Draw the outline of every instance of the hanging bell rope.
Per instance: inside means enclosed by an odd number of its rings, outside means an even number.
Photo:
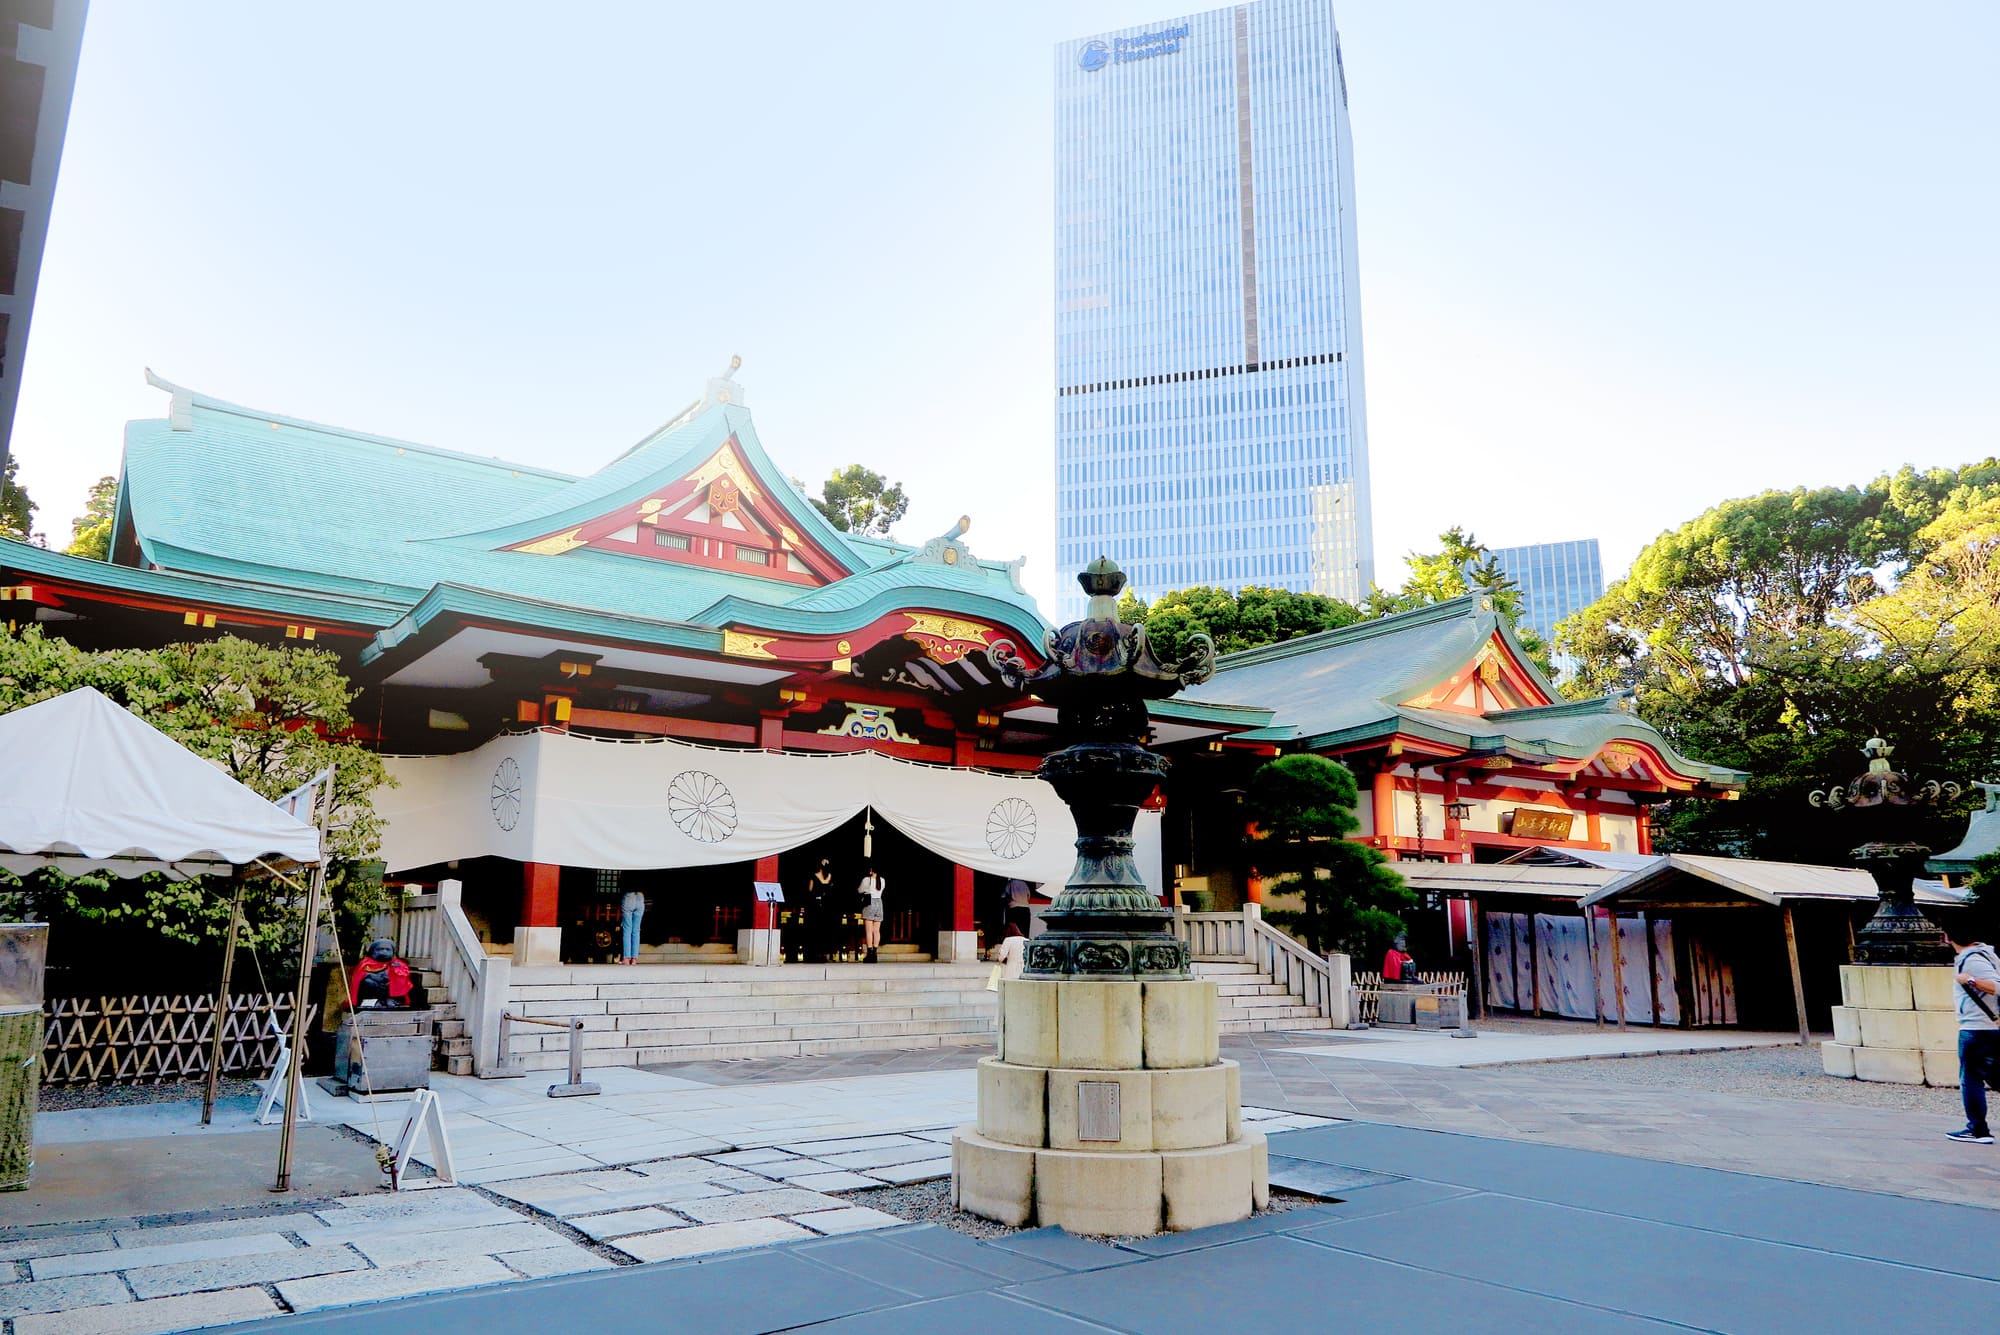
[[[872,819],[872,808],[864,808],[864,823],[863,856],[864,860],[872,860],[873,854],[873,835],[874,827]]]

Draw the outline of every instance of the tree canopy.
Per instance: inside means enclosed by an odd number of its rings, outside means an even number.
[[[1221,654],[1291,639],[1350,624],[1363,618],[1359,609],[1343,601],[1322,595],[1252,585],[1234,594],[1219,588],[1200,586],[1166,593],[1149,604],[1127,589],[1118,602],[1120,619],[1146,625],[1148,637],[1163,658],[1176,658],[1189,637],[1200,632],[1210,635]]]
[[[72,540],[67,549],[68,554],[99,560],[108,560],[118,494],[117,477],[106,475],[92,485],[87,497],[85,513],[72,521]]]
[[[380,904],[380,880],[361,865],[374,856],[381,830],[370,797],[388,778],[379,756],[351,738],[353,693],[331,652],[301,647],[270,647],[233,637],[147,649],[93,652],[47,636],[33,624],[16,633],[0,633],[0,713],[90,685],[257,792],[275,799],[331,765],[336,768],[335,807],[328,843],[334,862],[328,880],[344,940],[352,945]],[[137,923],[167,940],[192,945],[219,940],[227,928],[229,894],[207,880],[172,882],[156,875],[125,881],[98,874],[71,878],[43,871],[14,893],[31,895],[36,911],[78,923]],[[297,942],[298,910],[281,884],[253,881],[244,899],[250,944],[264,950]]]
[[[857,463],[834,471],[824,484],[821,496],[808,498],[835,528],[843,532],[886,537],[907,511],[908,500],[901,483],[891,484],[880,474]]]
[[[1361,607],[1324,595],[1251,585],[1235,593],[1209,585],[1169,591],[1149,603],[1128,588],[1118,603],[1121,619],[1146,625],[1149,638],[1165,653],[1176,652],[1189,635],[1199,632],[1211,635],[1220,654],[1253,648],[1447,601],[1476,592],[1490,596],[1497,611],[1516,621],[1523,610],[1520,591],[1482,542],[1456,526],[1440,535],[1438,552],[1409,554],[1410,576],[1396,593],[1373,587]],[[1515,630],[1526,652],[1547,673],[1547,647],[1534,632],[1517,624]]]
[[[36,505],[17,481],[19,457],[9,453],[4,469],[0,471],[0,536],[26,541],[30,537]]]
[[[1899,768],[1963,782],[1986,777],[2000,755],[2000,600],[2000,463],[1991,460],[1961,469],[1903,470],[1858,487],[1774,491],[1724,502],[1654,541],[1601,600],[1561,623],[1557,645],[1580,661],[1572,694],[1636,689],[1639,712],[1687,753],[1752,774],[1742,802],[1671,802],[1656,829],[1661,847],[1814,862],[1840,862],[1863,837],[1852,820],[1807,807],[1805,793],[1851,777],[1862,768],[1860,745],[1872,735],[1891,741]],[[1918,820],[1911,835],[1947,847],[1962,824],[1962,808]]]
[[[1399,913],[1414,905],[1416,898],[1379,850],[1347,838],[1360,826],[1355,811],[1359,791],[1352,772],[1341,763],[1312,754],[1293,754],[1266,763],[1254,774],[1246,801],[1254,828],[1247,855],[1261,873],[1295,886],[1303,894],[1304,912],[1289,926],[1315,953],[1337,949],[1362,958],[1380,954],[1404,927]]]

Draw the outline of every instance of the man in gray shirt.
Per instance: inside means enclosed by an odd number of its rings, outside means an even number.
[[[1961,1092],[1968,1125],[1964,1129],[1949,1133],[1947,1138],[1964,1143],[1991,1145],[1994,1141],[1987,1119],[1986,1087],[1990,1082],[2000,1089],[2000,958],[1991,946],[1980,941],[1956,939],[1974,936],[1970,927],[1948,930],[1955,955],[1954,968],[1958,990],[1959,1045]]]

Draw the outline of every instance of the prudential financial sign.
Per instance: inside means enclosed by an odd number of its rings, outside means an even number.
[[[1178,53],[1190,30],[1188,24],[1146,32],[1134,37],[1120,37],[1107,40],[1097,39],[1086,42],[1078,53],[1078,66],[1086,72],[1096,72],[1110,65],[1148,59]]]

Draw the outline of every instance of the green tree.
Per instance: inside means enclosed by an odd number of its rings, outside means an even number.
[[[859,464],[851,464],[832,473],[825,483],[820,498],[809,497],[813,504],[837,530],[864,535],[886,536],[907,511],[908,501],[901,483],[890,484],[878,473]]]
[[[380,880],[368,864],[379,844],[380,824],[371,807],[372,792],[389,780],[379,756],[351,738],[353,693],[331,652],[299,647],[270,647],[233,637],[147,650],[93,652],[48,636],[33,624],[14,634],[0,633],[0,713],[91,685],[252,789],[274,799],[332,765],[336,769],[335,803],[328,843],[333,862],[328,881],[344,943],[351,948],[380,904]],[[220,939],[227,927],[229,893],[223,885],[203,880],[173,882],[156,875],[125,881],[102,876],[65,877],[42,871],[29,889],[37,909],[86,922],[136,921],[169,940],[194,945]],[[299,907],[284,884],[264,879],[252,881],[244,899],[250,944],[269,954],[297,943]]]
[[[8,454],[4,469],[0,471],[0,536],[26,541],[30,537],[34,513],[37,507],[17,481],[19,456]]]
[[[1254,774],[1246,802],[1255,830],[1247,852],[1260,872],[1297,885],[1306,905],[1295,930],[1315,953],[1338,948],[1363,959],[1380,954],[1404,927],[1400,915],[1417,900],[1379,850],[1348,838],[1360,825],[1355,810],[1359,792],[1353,774],[1342,764],[1320,756],[1296,753],[1267,763]]]
[[[1854,820],[1807,807],[1805,793],[1848,778],[1861,768],[1861,742],[1878,735],[1895,743],[1898,767],[1937,777],[1982,778],[2000,756],[2000,709],[1994,700],[1998,627],[1990,612],[2000,587],[1992,566],[2000,539],[2000,466],[1991,460],[1959,470],[1902,470],[1863,487],[1800,489],[1726,501],[1656,540],[1602,599],[1558,627],[1558,645],[1581,660],[1572,693],[1635,688],[1640,713],[1687,753],[1750,772],[1749,788],[1741,802],[1669,802],[1655,826],[1659,847],[1822,863],[1846,861],[1847,851],[1869,837]],[[1950,837],[1961,812],[1911,813],[1909,835],[1932,843]]]
[[[1496,611],[1508,618],[1525,652],[1546,675],[1554,676],[1546,645],[1535,631],[1518,623],[1524,609],[1522,593],[1484,543],[1456,525],[1439,535],[1439,550],[1427,553],[1412,552],[1407,555],[1408,576],[1399,590],[1392,592],[1372,587],[1361,608],[1369,619],[1413,610],[1477,593],[1484,595]]]
[[[1121,596],[1117,609],[1122,620],[1146,626],[1148,638],[1163,658],[1177,657],[1189,636],[1202,632],[1212,637],[1219,653],[1229,653],[1292,639],[1349,624],[1361,619],[1361,612],[1349,603],[1319,594],[1253,586],[1234,594],[1209,585],[1167,592],[1149,604],[1128,589]]]
[[[67,549],[69,554],[99,560],[108,560],[118,494],[118,482],[115,476],[104,476],[92,485],[87,498],[85,513],[72,521],[72,540]]]

